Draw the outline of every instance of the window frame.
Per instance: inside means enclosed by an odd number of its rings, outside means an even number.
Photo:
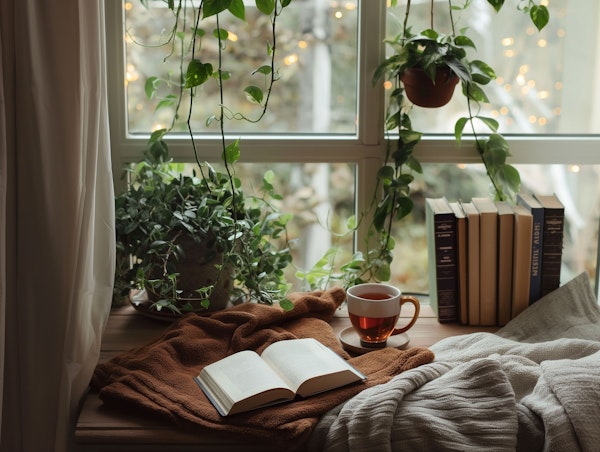
[[[386,137],[384,133],[384,94],[382,88],[372,86],[371,79],[375,69],[386,53],[384,44],[386,17],[386,0],[358,0],[359,22],[358,94],[357,99],[358,125],[356,135],[300,135],[296,134],[258,135],[242,135],[241,162],[256,163],[299,163],[303,162],[330,163],[348,162],[356,165],[356,209],[361,212],[370,200],[370,195],[376,183],[376,174],[383,161],[386,150]],[[115,190],[123,190],[126,182],[120,176],[126,163],[138,160],[149,135],[128,135],[126,131],[125,85],[122,81],[125,72],[124,47],[122,38],[123,20],[122,0],[105,0],[109,118],[111,134],[111,149]],[[526,135],[504,134],[510,145],[510,164],[600,164],[600,134],[576,135]],[[424,135],[415,153],[421,163],[446,163],[455,164],[482,163],[472,140],[466,136],[458,145],[453,135]],[[172,137],[170,141],[170,152],[175,160],[192,163],[193,157],[189,151],[189,139]],[[220,154],[220,138],[214,137],[200,138],[202,145],[198,152],[201,160],[214,161]],[[596,279],[596,294],[599,295],[600,257],[599,252]],[[363,243],[364,231],[359,230],[354,243]]]

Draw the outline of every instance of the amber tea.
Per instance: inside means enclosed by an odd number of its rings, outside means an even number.
[[[388,317],[376,318],[361,316],[349,313],[350,320],[353,326],[357,331],[362,340],[371,343],[385,343],[390,334],[394,329],[398,319],[398,315],[390,316]]]
[[[404,296],[398,288],[387,284],[377,283],[366,283],[350,287],[347,292],[347,304],[349,316],[354,329],[359,336],[361,345],[365,347],[385,347],[389,337],[406,331],[413,326],[419,316],[420,305],[417,298],[410,296]],[[415,307],[415,312],[412,318],[406,326],[396,329],[396,324],[400,315],[402,305],[408,302],[412,303]]]

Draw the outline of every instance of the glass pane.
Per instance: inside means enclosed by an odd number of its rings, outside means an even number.
[[[283,133],[321,133],[356,134],[357,100],[358,21],[357,0],[340,3],[320,0],[294,0],[277,19],[276,66],[281,82],[275,83],[267,115],[258,123],[236,120],[229,121],[226,127],[228,132]],[[171,45],[163,45],[173,31],[175,21],[172,13],[163,1],[150,1],[151,9],[146,9],[139,1],[124,1],[124,12],[126,70],[125,74],[129,133],[145,133],[170,125],[175,110],[171,107],[156,109],[160,102],[179,92],[181,68],[187,68],[189,55],[181,62],[172,53]],[[261,108],[247,101],[243,91],[246,86],[255,85],[265,88],[266,76],[252,73],[259,67],[269,63],[266,43],[272,43],[271,24],[256,8],[254,1],[245,3],[247,24],[227,13],[219,14],[220,26],[229,32],[229,41],[225,43],[223,68],[233,74],[226,84],[224,104],[231,114],[240,113],[254,120],[259,116]],[[196,102],[191,120],[194,130],[199,132],[218,133],[218,122],[206,128],[206,119],[216,113],[221,102],[218,95],[218,88],[216,78],[203,85],[197,96],[202,96],[203,102]],[[211,63],[214,69],[218,67],[217,42],[213,35],[214,22],[204,26],[205,35],[202,39],[202,54],[195,56],[205,63]],[[175,125],[174,131],[186,131],[189,97],[186,92],[179,111],[180,119]],[[147,99],[144,85],[150,76],[163,80],[155,98]],[[189,25],[193,20],[192,1],[187,1],[187,9],[182,13]],[[190,42],[189,29],[185,32],[183,44],[187,49]],[[181,46],[181,40],[177,37],[175,44]],[[345,77],[333,77],[337,73]]]
[[[541,194],[556,194],[565,207],[564,241],[561,274],[561,284],[566,282],[582,272],[587,272],[591,280],[595,280],[598,240],[598,230],[600,211],[600,165],[529,165],[516,165],[522,177],[523,191]],[[395,256],[392,273],[397,283],[407,291],[428,293],[427,246],[424,199],[430,197],[446,196],[450,201],[468,201],[473,197],[486,196],[491,193],[488,180],[482,164],[466,165],[427,164],[424,168],[423,177],[416,180],[412,191],[416,206],[410,216],[397,224]]]
[[[496,118],[500,124],[499,132],[506,134],[600,134],[600,92],[595,86],[600,74],[597,62],[600,50],[599,29],[596,22],[600,16],[600,2],[593,0],[553,0],[547,2],[550,14],[550,23],[541,31],[537,31],[528,16],[517,10],[517,2],[506,2],[498,15],[486,1],[473,1],[467,12],[453,12],[457,30],[468,26],[467,34],[477,45],[477,56],[468,50],[468,58],[484,60],[496,71],[497,79],[484,87],[491,103],[482,105],[481,114]],[[415,107],[412,116],[414,129],[431,133],[453,133],[455,120],[466,115],[467,107],[466,100],[461,94],[459,85],[451,102],[443,108],[429,109]],[[430,1],[412,1],[410,12],[411,22],[418,19],[418,26],[413,27],[412,32],[416,33],[430,27]],[[451,34],[448,16],[448,0],[434,0],[434,27],[439,33]],[[401,5],[388,11],[387,33],[390,38],[401,33],[406,2],[397,2]]]

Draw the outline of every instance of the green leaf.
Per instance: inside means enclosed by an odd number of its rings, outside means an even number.
[[[521,182],[520,175],[518,171],[512,165],[504,164],[500,169],[497,174],[500,179],[507,188],[513,193],[518,193],[520,188]]]
[[[167,128],[163,128],[153,131],[150,137],[149,142],[152,143],[162,139],[167,132]]]
[[[351,215],[346,221],[346,226],[348,230],[355,230],[357,227],[357,220],[355,215]]]
[[[213,30],[213,36],[221,41],[226,41],[229,35],[228,31],[222,28],[218,28]]]
[[[493,7],[496,12],[499,12],[502,7],[504,3],[504,0],[487,0],[488,3]]]
[[[469,120],[469,118],[467,117],[460,117],[455,124],[455,131],[454,129],[455,140],[459,143],[460,143],[464,130],[465,127]]]
[[[159,81],[158,77],[154,76],[153,76],[151,77],[150,77],[146,80],[144,90],[145,88],[145,93],[148,99],[152,99],[152,97],[156,94],[157,86],[157,85]]]
[[[286,298],[280,301],[280,307],[285,311],[289,311],[293,310],[294,306],[293,302]]]
[[[476,118],[486,125],[491,131],[495,132],[498,130],[499,124],[495,119],[488,117],[479,116],[475,116],[475,119]]]
[[[210,63],[203,64],[200,60],[193,59],[189,64],[186,72],[185,81],[185,88],[190,88],[198,86],[206,82],[212,73],[213,69]]]
[[[476,47],[474,43],[469,37],[463,35],[459,35],[454,38],[455,45],[462,47],[469,47],[475,49],[476,49]]]
[[[546,26],[549,21],[549,12],[546,6],[542,5],[533,5],[530,10],[530,17],[532,21],[538,30],[542,30]]]
[[[153,159],[158,162],[163,162],[167,160],[168,156],[168,147],[163,140],[158,140],[151,143],[148,150]]]
[[[286,7],[290,4],[292,0],[281,0],[280,2],[282,7]]]
[[[254,85],[249,85],[251,86],[246,87],[244,91],[246,97],[249,102],[261,105],[264,95],[262,89]]]
[[[240,155],[240,140],[236,139],[235,141],[226,146],[224,153],[224,161],[229,164],[235,163],[239,159]]]
[[[390,265],[381,262],[381,265],[377,266],[377,268],[374,274],[375,278],[380,281],[389,281],[391,277],[391,272]]]
[[[479,85],[472,83],[468,85],[468,96],[469,98],[478,102],[489,103],[489,99],[483,90]],[[467,92],[463,84],[463,86],[463,93]]]
[[[486,85],[492,80],[496,79],[496,75],[494,70],[486,63],[482,61],[478,60],[474,60],[469,63],[469,67],[471,72],[472,80],[477,83],[482,85]]]
[[[262,12],[263,14],[268,15],[272,14],[275,9],[275,0],[256,0],[255,2],[258,10]]]
[[[231,0],[231,4],[229,6],[228,10],[236,17],[241,20],[245,22],[246,21],[245,16],[245,8],[243,0]]]
[[[407,159],[405,163],[409,168],[418,173],[421,174],[423,173],[423,169],[420,162],[412,155],[410,155]]]
[[[261,73],[265,75],[267,75],[271,74],[272,70],[272,67],[269,65],[264,65],[252,72],[252,76],[253,75],[257,73]]]
[[[177,96],[173,94],[170,94],[160,101],[157,105],[155,110],[157,110],[161,108],[166,107],[172,106],[176,104],[178,100]]]
[[[398,221],[410,214],[413,209],[414,204],[411,198],[407,196],[402,196],[398,201],[397,208],[397,212],[396,217]]]
[[[505,139],[500,134],[492,134],[486,142],[484,148],[483,158],[486,164],[487,165],[493,168],[497,168],[505,164],[507,156],[509,155],[509,146]]]
[[[393,180],[395,174],[394,173],[394,168],[388,165],[385,165],[379,169],[377,175],[379,179],[384,180]]]
[[[232,1],[233,0],[204,0],[203,5],[203,17],[206,18],[217,14],[228,9]]]
[[[421,138],[423,133],[412,130],[402,130],[399,132],[401,140],[404,144],[413,143],[419,142]]]
[[[380,231],[383,230],[387,216],[388,212],[388,207],[391,203],[389,197],[385,197],[379,205],[374,214],[373,219],[373,224],[376,230]]]
[[[263,177],[263,181],[267,183],[272,186],[272,185],[275,180],[275,174],[273,170],[267,170],[264,175]]]

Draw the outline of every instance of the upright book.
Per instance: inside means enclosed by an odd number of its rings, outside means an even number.
[[[478,211],[472,202],[463,202],[461,206],[467,218],[467,270],[468,268],[467,290],[468,325],[475,326],[480,325],[480,295],[480,257],[479,253],[480,233],[480,216]]]
[[[540,296],[544,296],[559,287],[562,261],[563,239],[565,214],[563,205],[556,195],[534,195],[544,210],[542,232],[543,236],[543,240],[541,256],[541,271]]]
[[[458,299],[456,237],[456,218],[446,198],[426,198],[426,219],[428,250],[428,267],[430,304],[440,322],[456,322],[458,318]]]
[[[530,211],[532,215],[532,243],[531,258],[530,281],[530,289],[529,304],[533,303],[539,299],[541,295],[541,275],[543,235],[544,210],[542,206],[532,195],[520,192],[517,196],[517,203],[522,205]]]
[[[479,198],[471,198],[473,203],[479,212],[480,216],[480,243],[479,247],[480,255],[480,325],[485,326],[497,325],[497,296],[498,264],[497,260],[498,252],[497,241],[498,233],[498,212],[493,200],[491,198],[481,197]]]
[[[498,239],[497,237],[498,257],[497,305],[498,325],[503,326],[511,320],[512,296],[513,270],[514,234],[514,215],[513,208],[506,202],[496,200],[495,204],[498,211]]]
[[[221,415],[226,416],[274,404],[293,400],[296,396],[307,397],[353,383],[366,380],[366,376],[352,366],[329,348],[312,338],[277,341],[264,349],[261,355],[253,351],[241,351],[206,366],[194,379]]]
[[[456,228],[457,234],[456,238],[457,246],[457,274],[459,307],[458,311],[460,324],[468,325],[468,280],[467,241],[467,220],[466,215],[460,203],[461,202],[449,202],[456,218]]]
[[[514,207],[515,225],[514,223],[513,272],[512,297],[511,319],[515,317],[527,308],[529,304],[530,290],[530,273],[531,269],[533,218],[531,212],[523,206],[519,204]]]

